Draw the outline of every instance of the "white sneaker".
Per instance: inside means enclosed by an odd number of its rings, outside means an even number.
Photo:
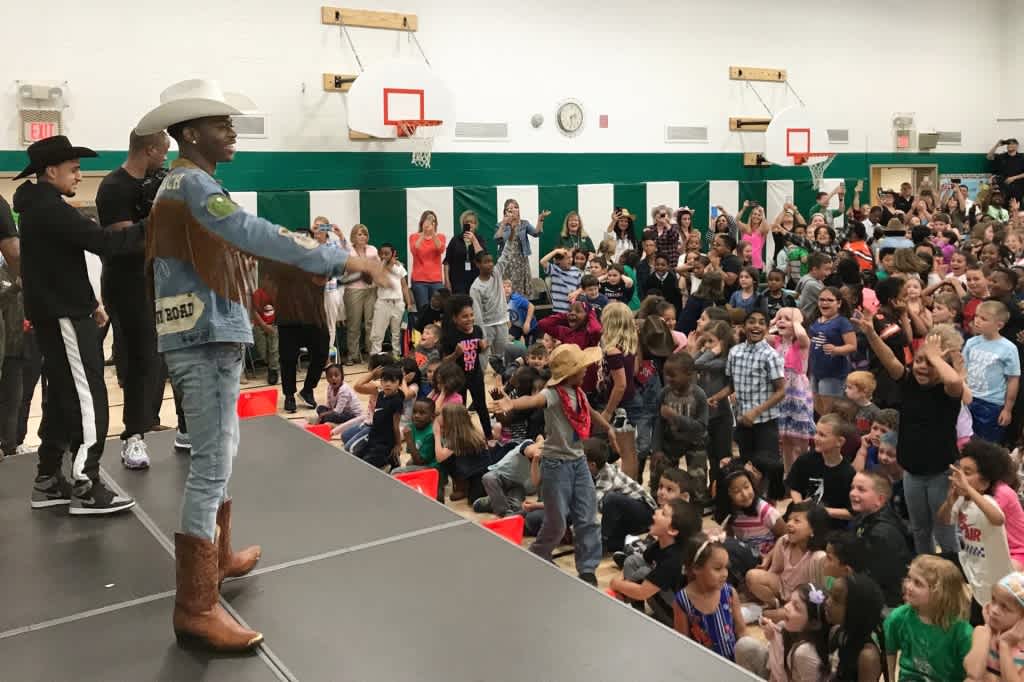
[[[145,442],[137,435],[133,435],[123,442],[121,456],[123,465],[127,468],[133,470],[150,468],[150,460]]]
[[[27,446],[23,444],[17,446],[15,453],[17,455],[27,455],[36,454],[38,448]]]

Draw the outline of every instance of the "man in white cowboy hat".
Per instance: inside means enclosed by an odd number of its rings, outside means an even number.
[[[230,546],[231,524],[227,486],[239,437],[236,409],[242,363],[242,345],[253,343],[248,312],[254,269],[250,255],[286,264],[322,277],[335,277],[348,272],[366,272],[383,285],[388,281],[380,265],[319,244],[307,235],[300,235],[251,214],[239,207],[213,177],[217,164],[234,158],[236,137],[230,117],[239,113],[214,81],[188,80],[169,87],[161,95],[161,104],[142,118],[134,132],[144,136],[165,129],[178,144],[180,156],[172,165],[151,209],[146,252],[153,271],[158,342],[174,385],[180,392],[192,442],[190,470],[185,486],[180,533],[175,534],[177,585],[173,622],[175,633],[223,651],[242,651],[260,644],[263,635],[238,624],[218,603],[218,586],[224,578],[248,574],[260,557],[260,547],[250,547],[236,554]]]
[[[134,500],[114,494],[99,479],[99,465],[107,432],[109,416],[102,351],[97,330],[107,322],[106,314],[96,300],[87,272],[85,250],[102,256],[142,251],[144,240],[143,226],[137,223],[117,231],[102,228],[63,200],[73,196],[81,178],[79,158],[98,156],[91,148],[73,147],[65,136],[56,136],[37,142],[28,148],[29,165],[16,179],[35,175],[36,182],[27,181],[14,192],[14,209],[19,212],[25,314],[34,326],[37,341],[44,360],[43,371],[48,387],[40,431],[39,464],[31,499],[33,509],[69,505],[72,515],[102,515],[133,507]],[[72,485],[65,480],[60,470],[65,449],[72,451]]]
[[[575,344],[565,343],[554,349],[549,358],[551,377],[545,389],[539,393],[510,400],[506,398],[499,401],[496,408],[504,413],[521,410],[544,409],[545,437],[541,453],[541,495],[544,501],[544,521],[536,540],[529,550],[550,562],[554,550],[565,533],[567,517],[572,514],[577,571],[581,580],[597,586],[595,571],[603,554],[600,528],[596,519],[597,501],[593,478],[589,470],[583,450],[583,440],[590,437],[593,422],[608,433],[611,447],[619,451],[610,426],[599,411],[592,408],[581,386],[588,367],[601,360],[603,351],[597,347],[581,348]]]

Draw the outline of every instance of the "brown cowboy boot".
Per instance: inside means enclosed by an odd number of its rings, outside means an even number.
[[[173,627],[180,644],[193,641],[219,651],[244,651],[252,648],[262,642],[263,635],[240,625],[219,603],[218,576],[218,549],[214,543],[191,535],[175,533],[176,578],[177,588],[173,618]]]
[[[261,557],[261,547],[257,545],[250,546],[239,552],[233,552],[231,546],[231,499],[227,498],[218,509],[217,520],[219,531],[217,544],[219,556],[219,585],[226,577],[239,577],[247,574],[253,569]]]

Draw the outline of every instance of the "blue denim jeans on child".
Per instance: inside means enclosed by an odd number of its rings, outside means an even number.
[[[182,394],[182,407],[187,420],[192,443],[190,466],[186,481],[181,517],[181,532],[214,541],[218,508],[226,498],[226,491],[239,441],[237,408],[242,364],[242,347],[235,343],[214,343],[167,351],[164,355],[174,389]]]
[[[946,471],[928,475],[917,475],[905,472],[903,479],[905,500],[907,505],[910,523],[910,528],[914,541],[916,554],[934,554],[937,543],[943,552],[956,552],[958,548],[955,527],[951,524],[943,525],[935,521],[938,510],[947,497],[949,488],[949,475]]]
[[[636,429],[636,445],[639,464],[639,472],[643,471],[645,462],[649,456],[656,419],[660,418],[659,413],[660,406],[659,400],[662,389],[662,384],[659,376],[655,374],[644,384],[636,383],[634,396],[630,405],[624,406],[627,411],[627,417]]]
[[[595,487],[585,457],[574,459],[543,458],[541,464],[541,496],[544,502],[544,522],[530,550],[542,558],[550,561],[554,550],[558,545],[565,533],[567,516],[571,518],[575,541],[575,560],[577,573],[594,573],[601,559],[601,542],[600,529],[596,519],[597,505]]]

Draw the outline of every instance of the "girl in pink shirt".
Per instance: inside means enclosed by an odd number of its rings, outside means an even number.
[[[799,585],[817,579],[820,583],[821,565],[825,557],[824,549],[829,526],[829,518],[823,507],[809,500],[798,503],[790,504],[784,516],[787,526],[787,533],[775,546],[770,556],[763,561],[761,567],[748,571],[746,578],[747,590],[767,607],[764,612],[766,618],[777,621],[785,617],[781,607],[789,598],[793,590]]]
[[[436,413],[440,414],[445,404],[463,404],[462,391],[466,381],[464,370],[453,361],[444,361],[436,368],[432,383],[433,389],[426,398],[435,402]]]

